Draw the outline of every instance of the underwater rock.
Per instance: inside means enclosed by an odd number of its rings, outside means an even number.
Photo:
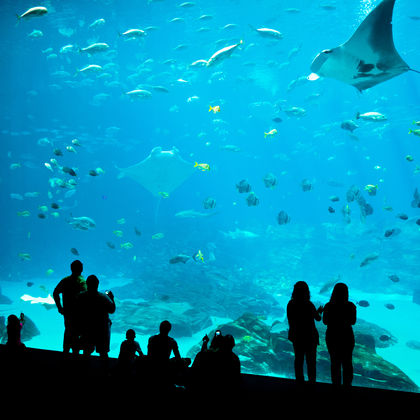
[[[241,362],[242,373],[248,373],[266,375],[279,375],[283,377],[294,378],[294,356],[292,344],[287,337],[287,329],[278,328],[270,330],[270,326],[265,323],[262,317],[250,313],[246,313],[234,321],[217,327],[224,334],[233,334],[236,344],[233,350],[238,356]],[[374,348],[379,339],[379,333],[386,331],[375,325],[358,319],[355,329],[356,343],[353,355],[354,376],[353,385],[369,387],[376,387],[415,392],[420,391],[414,382],[397,367],[376,354]],[[320,336],[320,343],[317,353],[317,381],[330,383],[330,361],[328,351],[325,342],[325,326],[319,322],[317,326]],[[187,355],[193,359],[200,350],[201,343],[191,348]],[[275,322],[277,327],[288,322]],[[392,337],[387,331],[386,333],[392,342]],[[208,333],[209,337],[213,336],[214,332]]]
[[[2,294],[1,289],[0,287],[0,304],[11,304],[12,302],[12,300],[6,296]]]
[[[212,323],[211,318],[204,313],[194,309],[186,302],[170,302],[167,296],[164,299],[146,302],[135,303],[131,301],[121,301],[116,312],[112,317],[112,329],[116,332],[125,333],[127,329],[131,328],[135,330],[137,335],[152,335],[158,333],[160,322],[166,319],[170,321],[172,325],[171,336],[176,338],[183,337],[188,337],[204,328],[209,327]]]
[[[413,292],[413,303],[420,305],[420,289],[415,289]]]

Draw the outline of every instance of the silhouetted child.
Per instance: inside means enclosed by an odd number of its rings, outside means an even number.
[[[135,361],[137,356],[143,357],[144,355],[142,351],[139,343],[135,340],[136,334],[133,329],[128,329],[126,332],[126,339],[121,343],[119,357],[117,358],[121,361],[126,361],[131,363]]]
[[[326,342],[331,362],[331,380],[334,385],[341,385],[341,369],[343,374],[343,385],[350,386],[353,379],[352,353],[355,345],[355,340],[352,326],[356,321],[356,306],[348,300],[348,288],[346,284],[342,283],[337,283],[332,292],[330,300],[324,307],[323,322],[327,325],[326,336]]]
[[[120,375],[129,376],[133,375],[138,372],[136,372],[136,368],[138,364],[138,360],[139,358],[143,359],[145,357],[142,351],[139,343],[135,340],[136,334],[133,329],[128,329],[126,332],[126,339],[121,343],[120,350],[118,358],[118,367]]]
[[[316,379],[316,350],[319,343],[319,335],[315,325],[315,320],[321,321],[322,305],[317,310],[314,305],[310,300],[310,295],[309,288],[306,282],[302,281],[298,281],[294,286],[291,298],[287,306],[287,316],[289,324],[289,328],[288,339],[292,342],[295,356],[294,365],[296,381],[300,383],[304,382],[303,364],[306,357],[308,378],[309,382],[315,383]]]
[[[21,342],[21,332],[24,322],[24,313],[20,313],[20,318],[13,314],[8,316],[7,330],[8,340],[6,345],[10,351],[21,351],[26,348],[25,344]]]

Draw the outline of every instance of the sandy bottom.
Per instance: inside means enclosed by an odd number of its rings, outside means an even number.
[[[357,317],[373,323],[386,329],[397,338],[398,342],[394,345],[383,349],[377,349],[377,353],[385,359],[397,366],[420,387],[420,350],[415,350],[406,346],[406,342],[410,340],[420,341],[420,305],[413,304],[411,296],[403,295],[368,294],[360,291],[353,290],[353,295],[357,296],[359,300],[366,300],[371,304],[367,307],[358,307]],[[28,302],[20,299],[23,294],[28,294],[35,297],[45,297],[52,292],[56,284],[56,280],[35,279],[32,287],[13,282],[1,281],[1,293],[9,298],[14,302],[9,305],[0,305],[0,314],[6,317],[12,313],[18,315],[22,312],[28,315],[36,324],[41,334],[26,343],[27,347],[41,348],[61,351],[64,327],[63,319],[54,306],[47,310],[45,306]],[[224,318],[213,318],[213,325],[198,332],[191,337],[177,339],[181,354],[185,356],[191,347],[201,342],[202,337],[216,326],[232,320]],[[118,357],[120,345],[125,338],[125,334],[112,332],[110,357]],[[149,336],[136,336],[139,342],[143,352],[147,354],[147,343]],[[109,289],[121,285],[121,279],[106,284]],[[312,301],[326,301],[325,296],[312,295]],[[283,296],[278,299],[286,307],[289,297]],[[396,309],[390,310],[384,306],[389,303],[393,304]]]

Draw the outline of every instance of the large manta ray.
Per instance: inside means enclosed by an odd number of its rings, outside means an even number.
[[[126,176],[137,182],[154,195],[158,197],[165,193],[169,194],[179,186],[195,172],[194,165],[183,160],[180,155],[178,149],[174,147],[170,151],[165,151],[160,147],[155,147],[147,157],[142,161],[127,168],[116,168],[120,170],[119,178]]]
[[[411,69],[399,55],[394,45],[392,30],[392,17],[395,0],[383,0],[364,20],[349,40],[343,44],[335,48],[323,51],[316,56],[311,65],[312,74],[308,78],[313,81],[320,76],[336,79],[354,86],[360,91],[362,91],[401,74]]]

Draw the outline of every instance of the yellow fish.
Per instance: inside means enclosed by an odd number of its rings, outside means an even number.
[[[127,223],[126,222],[125,218],[121,218],[117,220],[117,224],[121,224],[120,225]]]
[[[197,254],[194,256],[194,260],[200,259],[203,263],[204,261],[204,257],[200,249]]]
[[[123,236],[123,232],[120,230],[115,230],[113,231],[114,235],[116,235],[117,237],[121,237]]]
[[[159,195],[163,198],[167,198],[169,197],[169,193],[165,192],[159,192]]]
[[[210,168],[209,164],[205,163],[201,163],[195,162],[194,168],[195,167],[196,167],[202,171],[209,171],[210,169]]]
[[[277,129],[273,129],[268,132],[264,132],[264,138],[268,137],[267,136],[271,137],[277,134]]]
[[[221,106],[217,105],[213,107],[211,106],[209,106],[209,112],[211,112],[212,111],[215,115],[215,113],[220,112],[220,107]]]
[[[50,276],[51,275],[55,272],[54,271],[53,269],[49,269],[46,271],[46,275]]]

